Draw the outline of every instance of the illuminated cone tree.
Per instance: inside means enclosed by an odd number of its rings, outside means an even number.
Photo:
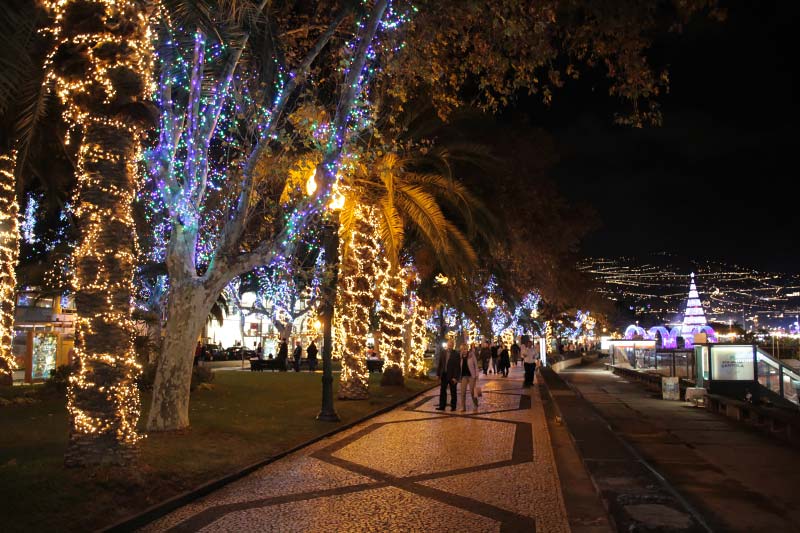
[[[75,210],[81,234],[73,259],[75,300],[78,317],[76,325],[77,372],[70,378],[67,404],[70,420],[69,444],[65,459],[66,465],[125,464],[133,458],[139,436],[136,429],[140,413],[140,402],[135,380],[140,370],[133,352],[133,323],[131,319],[132,281],[136,259],[136,251],[132,205],[136,189],[136,157],[139,146],[135,115],[143,112],[150,67],[149,36],[144,2],[133,0],[60,0],[49,5],[55,17],[53,32],[56,45],[47,63],[56,93],[66,108],[65,117],[82,135],[77,162],[77,186]]]

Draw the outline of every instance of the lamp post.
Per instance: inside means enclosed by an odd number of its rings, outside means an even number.
[[[321,410],[315,419],[323,421],[338,422],[340,418],[335,410],[333,401],[332,350],[332,323],[334,311],[335,296],[338,278],[338,262],[334,259],[338,253],[338,237],[335,224],[330,222],[324,226],[323,245],[325,260],[331,271],[328,283],[323,285],[324,293],[321,316],[323,329],[322,356],[323,367],[322,380],[322,395]]]

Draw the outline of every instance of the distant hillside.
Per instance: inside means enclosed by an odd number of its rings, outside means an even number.
[[[709,321],[742,323],[744,314],[748,329],[754,324],[753,318],[757,316],[759,326],[787,327],[796,320],[800,309],[800,275],[759,271],[741,266],[716,262],[691,261],[672,255],[663,253],[642,257],[594,258],[582,261],[578,268],[597,281],[597,291],[635,313],[637,319],[646,325],[675,322],[682,312],[688,292],[690,272],[695,272],[697,286]]]

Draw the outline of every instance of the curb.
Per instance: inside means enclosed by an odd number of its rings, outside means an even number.
[[[324,439],[328,438],[396,408],[436,388],[439,384],[435,384],[404,399],[395,402],[355,420],[317,436],[288,449],[262,460],[244,467],[236,472],[208,482],[137,513],[99,530],[104,533],[112,533],[133,531],[150,523],[181,507],[246,476],[254,471]]]

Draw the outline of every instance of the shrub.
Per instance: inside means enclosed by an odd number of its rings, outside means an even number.
[[[396,364],[395,364],[384,370],[382,376],[380,384],[382,386],[404,386],[404,379],[402,371],[400,367]]]
[[[145,364],[141,373],[137,381],[137,385],[140,391],[152,390],[154,382],[156,370],[156,364]]]
[[[192,372],[192,376],[191,381],[190,390],[193,391],[202,383],[208,383],[213,381],[214,377],[213,372],[209,368],[202,366],[194,366]]]
[[[62,365],[51,371],[50,376],[45,382],[45,388],[61,393],[66,393],[70,377],[74,371],[74,368],[70,365]]]

